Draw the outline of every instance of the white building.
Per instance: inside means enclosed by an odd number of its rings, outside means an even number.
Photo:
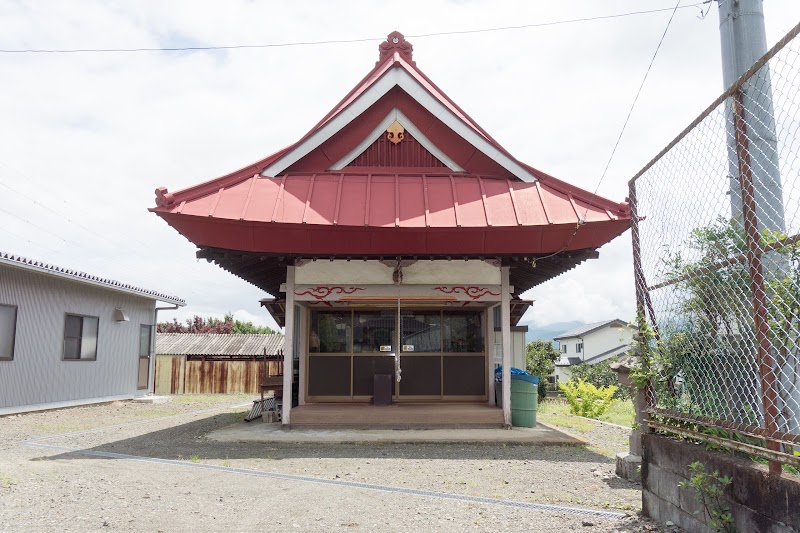
[[[584,363],[592,365],[622,354],[629,350],[635,328],[620,319],[613,319],[584,325],[558,335],[554,340],[558,342],[561,355],[560,359],[556,361],[555,382],[562,382],[571,378],[570,368],[575,365]]]
[[[186,304],[181,299],[87,274],[0,252],[0,415],[132,398],[152,392],[154,329],[157,319],[156,301],[172,304],[170,310]]]

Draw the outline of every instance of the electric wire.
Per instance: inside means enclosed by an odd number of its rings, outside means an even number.
[[[32,197],[16,189],[1,181],[0,186],[24,198],[32,203],[49,212],[64,219],[68,222],[85,231],[90,234],[100,238],[116,246],[117,242],[80,223],[66,215],[44,204]],[[125,235],[126,239],[140,246],[142,250],[148,250],[147,246],[139,240],[134,238],[129,235]],[[0,161],[3,166],[7,166],[6,165]]]
[[[1,181],[1,186],[24,198],[39,207],[63,219],[81,229],[111,244],[126,253],[138,253],[123,245],[122,239],[114,239],[89,228],[66,215],[23,192]],[[91,252],[95,256],[107,258],[111,262],[124,268],[124,275],[132,277],[131,281],[141,276],[141,272],[129,270],[127,266],[107,255],[101,255],[80,243],[65,239],[53,231],[0,207],[0,211],[60,240],[66,244],[79,247]],[[128,233],[121,231],[117,228],[113,228],[114,232],[125,238],[123,242],[130,242],[138,244],[142,252],[152,253],[152,249]],[[46,250],[64,257],[69,257],[62,252],[53,249],[3,228],[0,228],[6,233]],[[32,181],[31,179],[1,160],[0,165],[13,172],[24,181]],[[204,281],[205,286],[213,285],[226,290],[230,288],[219,283]],[[148,276],[146,280],[148,284],[163,283],[163,280],[156,281],[154,277]],[[189,288],[188,293],[202,297],[202,293]]]
[[[709,4],[712,0],[707,0],[680,7],[680,0],[675,7],[646,10],[606,15],[520,25],[468,30],[460,30],[409,35],[408,38],[423,38],[516,30],[613,19],[617,18],[672,11],[669,21],[649,65],[608,161],[595,190],[595,195],[605,176],[616,151],[642,89],[676,12],[680,8],[690,8]],[[382,37],[316,41],[303,41],[284,43],[271,43],[247,45],[181,47],[129,48],[35,49],[0,49],[0,53],[12,54],[17,53],[50,54],[75,53],[152,52],[195,51],[271,48],[352,43],[384,40]],[[1,186],[16,193],[44,209],[64,219],[80,228],[109,242],[116,243],[110,239],[88,228],[57,211],[0,181]],[[0,208],[2,212],[19,219],[55,237],[68,244],[76,244],[15,214]],[[559,251],[537,259],[545,259],[561,253],[571,244],[582,225],[581,220],[565,246]],[[6,232],[33,244],[30,240],[12,233],[6,230]],[[588,211],[588,206],[584,215],[584,221]],[[119,264],[114,259],[108,258],[113,262]],[[136,239],[130,239],[141,245]],[[189,291],[194,294],[199,294],[194,291]]]
[[[107,48],[37,49],[33,48],[23,49],[0,49],[0,53],[11,54],[67,54],[90,53],[121,53],[215,51],[249,49],[258,49],[345,44],[376,41],[382,41],[386,37],[370,37],[366,38],[336,39],[314,41],[301,41],[277,43],[194,46],[159,47]],[[405,36],[409,38],[423,38],[495,32],[536,28],[597,21],[664,12],[677,9],[677,8],[661,8],[595,16],[518,25],[475,29],[471,30],[458,30],[417,34]],[[679,7],[683,8],[692,8],[707,4],[712,0],[707,0]]]
[[[681,0],[678,0],[672,12],[645,73],[631,105],[627,115],[602,174],[593,193],[596,194],[601,184],[605,177],[623,136],[632,114],[647,79],[673,20],[679,6]]]
[[[622,138],[643,88],[673,20],[682,0],[679,0],[673,8],[669,19],[650,61],[634,98],[620,132],[613,147],[611,154],[599,179],[593,194],[596,195],[605,177],[618,148]],[[579,231],[583,225],[588,214],[589,207],[588,203],[583,217],[577,221],[576,227],[564,246],[558,251],[545,256],[535,258],[532,263],[534,267],[537,261],[555,256],[566,250],[574,240]],[[684,7],[695,7],[697,4],[690,6],[681,6]]]
[[[106,254],[101,254],[82,243],[65,238],[51,230],[33,222],[24,217],[0,207],[0,212],[17,219],[32,227],[57,239],[63,242],[64,244],[90,252],[93,257],[98,257],[116,265],[121,268],[124,275],[132,277],[130,281],[143,280],[155,287],[156,286],[163,283],[163,280],[157,280],[150,275],[144,274],[140,271],[133,272],[128,265]],[[49,248],[16,234],[4,228],[0,228],[5,232],[47,250]],[[187,289],[186,292],[199,296],[203,296],[203,294],[193,289]],[[54,252],[65,257],[65,253],[50,249]],[[138,284],[141,282],[137,281],[131,284]]]

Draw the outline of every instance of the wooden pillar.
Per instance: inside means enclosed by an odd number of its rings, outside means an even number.
[[[511,429],[511,365],[512,357],[510,313],[510,299],[509,266],[501,266],[501,326],[503,353],[502,374],[503,379],[502,384],[502,404],[504,420],[504,427]]]
[[[309,329],[308,324],[308,310],[306,306],[298,305],[299,311],[299,323],[296,325],[298,333],[298,342],[297,350],[299,357],[299,372],[298,393],[299,405],[305,405],[306,387],[307,359],[308,349],[308,333]]]
[[[282,425],[288,426],[290,422],[292,399],[292,388],[294,371],[293,367],[294,355],[294,317],[295,267],[291,265],[287,267],[285,322],[284,353],[283,376],[283,390]]]
[[[494,312],[495,306],[486,308],[486,322],[487,326],[486,347],[488,373],[487,380],[488,402],[491,406],[495,404],[494,358],[495,348],[495,335]]]

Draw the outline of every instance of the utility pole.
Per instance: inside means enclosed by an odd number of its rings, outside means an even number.
[[[742,86],[744,115],[748,139],[759,232],[767,229],[785,233],[785,220],[770,77],[768,68],[765,66]],[[724,90],[728,88],[762,56],[767,52],[767,44],[762,0],[718,0]],[[742,222],[742,196],[740,184],[734,120],[733,98],[729,98],[726,104],[726,127],[727,131],[731,208],[732,218]]]
[[[795,432],[800,431],[800,392],[792,378],[800,372],[800,358],[791,350],[795,357],[774,358],[777,352],[786,348],[772,346],[768,330],[768,292],[763,281],[782,279],[792,266],[777,252],[760,253],[759,233],[768,230],[785,234],[786,228],[769,63],[751,77],[726,100],[725,114],[732,218],[747,235],[750,260],[751,288],[754,301],[754,327],[758,346],[760,370],[764,400],[763,412],[767,428]],[[762,0],[718,0],[724,89],[729,89],[767,50],[767,44]],[[799,334],[797,324],[789,324],[793,338]],[[770,462],[770,472],[781,472],[778,463]],[[768,445],[774,450],[776,443],[768,441]],[[742,184],[747,188],[743,197]]]

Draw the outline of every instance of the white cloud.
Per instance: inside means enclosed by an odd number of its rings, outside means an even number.
[[[259,323],[271,320],[257,302],[265,293],[213,265],[194,260],[194,246],[150,212],[156,185],[176,190],[238,169],[298,139],[359,81],[377,59],[377,41],[333,45],[205,52],[113,54],[4,54],[0,99],[0,180],[42,205],[0,186],[0,248],[185,297],[189,304],[179,316],[217,315],[233,309]],[[418,66],[520,160],[584,188],[594,190],[639,83],[670,13],[662,13],[541,28],[411,39]],[[396,28],[408,35],[483,27],[504,26],[673,6],[672,2],[632,0],[553,2],[428,1],[403,3],[347,2],[149,1],[115,4],[96,1],[3,4],[0,15],[6,23],[0,39],[1,49],[36,48],[133,47],[309,41],[383,36]],[[600,193],[619,201],[627,195],[627,180],[703,109],[722,90],[716,13],[699,21],[696,8],[678,11]],[[533,291],[537,322],[631,316],[634,305],[627,234],[602,250],[601,256]],[[765,5],[769,42],[774,43],[786,29],[784,21],[800,20],[800,4],[791,0],[774,0]]]

